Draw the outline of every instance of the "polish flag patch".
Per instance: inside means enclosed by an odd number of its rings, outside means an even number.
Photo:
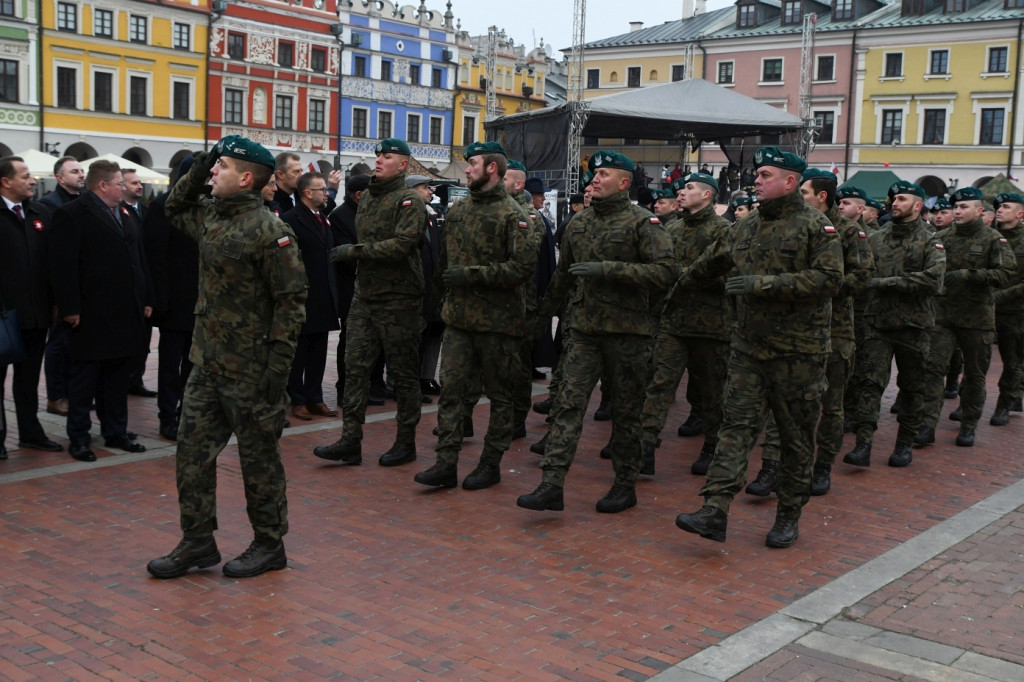
[[[940,243],[936,243],[935,247],[937,250],[944,251],[944,246]]]
[[[39,220],[34,220],[33,223],[33,227],[36,231],[40,232],[43,231],[44,227],[43,223]]]
[[[656,217],[652,216],[650,219],[650,223],[653,224],[661,224],[661,221]]]
[[[290,245],[291,241],[289,236],[283,236],[277,240],[277,245],[280,247],[285,247]]]
[[[402,205],[404,207],[408,207],[412,205],[412,201],[410,200],[405,200]]]
[[[999,241],[1000,244],[1008,244],[1008,242],[1006,238],[1000,238]]]
[[[518,225],[520,228],[527,229],[529,226],[527,222],[525,221],[520,221],[519,220]]]
[[[828,234],[832,234],[836,233],[836,229],[833,225],[829,224],[827,224],[823,226],[823,228],[824,232]]]
[[[867,237],[866,233],[863,231],[859,231],[858,234],[859,238],[864,239],[868,238]]]

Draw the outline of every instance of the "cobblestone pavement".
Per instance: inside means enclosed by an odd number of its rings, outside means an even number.
[[[699,507],[700,479],[688,473],[702,440],[674,435],[689,410],[680,392],[658,452],[657,476],[640,480],[638,507],[616,515],[597,514],[593,506],[613,482],[609,462],[597,456],[610,437],[610,423],[588,420],[567,482],[565,511],[537,513],[515,507],[515,498],[540,482],[538,459],[527,447],[545,433],[542,415],[529,415],[527,439],[515,441],[504,459],[501,484],[485,491],[426,489],[411,477],[433,462],[434,405],[424,405],[416,464],[382,469],[375,460],[394,440],[394,402],[369,410],[362,467],[336,466],[312,456],[311,449],[339,437],[340,419],[293,422],[282,439],[291,514],[288,569],[245,580],[226,579],[217,567],[165,582],[147,576],[145,562],[170,550],[179,540],[172,443],[158,439],[155,400],[131,397],[129,426],[149,449],[140,455],[97,451],[97,463],[77,463],[66,454],[18,450],[16,428],[7,437],[10,459],[0,464],[0,679],[135,680],[309,679],[655,680],[1024,680],[1024,657],[1021,653],[1024,505],[1023,414],[1001,429],[987,425],[1000,369],[996,352],[989,376],[989,404],[974,448],[955,448],[956,423],[946,420],[956,401],[947,401],[934,446],[918,451],[906,470],[884,466],[895,435],[895,416],[884,413],[875,442],[875,464],[867,470],[837,464],[830,494],[811,500],[801,520],[801,537],[791,550],[768,550],[763,540],[774,519],[774,500],[742,496],[733,506],[727,543],[713,543],[677,530],[673,516]],[[235,448],[231,444],[219,460],[219,545],[226,558],[242,551],[251,540]],[[479,456],[488,409],[480,404],[474,414],[477,436],[466,441],[459,470],[468,474]],[[42,413],[47,432],[66,446],[63,419]],[[324,384],[329,404],[335,402],[333,358]],[[155,388],[155,352],[145,381]],[[14,427],[13,404],[8,400],[8,423]]]

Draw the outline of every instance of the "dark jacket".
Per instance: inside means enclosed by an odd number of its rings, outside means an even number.
[[[292,228],[296,235],[308,283],[308,295],[305,302],[306,316],[300,334],[318,334],[340,329],[337,312],[338,308],[337,302],[338,296],[334,269],[329,261],[330,251],[335,245],[330,227],[325,218],[323,227],[325,234],[321,235],[319,222],[315,214],[300,202],[298,206],[283,215],[281,219]]]
[[[28,200],[22,204],[25,220],[19,220],[15,213],[7,208],[5,202],[0,202],[0,296],[6,309],[17,309],[22,330],[49,329],[53,300],[49,279],[47,244],[51,220],[49,211],[37,201]]]
[[[80,198],[60,208],[53,216],[49,255],[51,280],[60,318],[72,315],[81,315],[80,324],[68,334],[68,355],[72,361],[91,361],[129,357],[141,352],[146,342],[146,332],[143,308],[154,304],[151,281],[148,275],[140,231],[127,209],[122,212],[120,227],[97,196],[86,191]]]
[[[358,242],[355,221],[357,203],[346,196],[343,203],[330,214],[329,221],[335,245],[354,244]],[[338,294],[338,316],[343,324],[348,315],[354,293],[356,273],[356,261],[351,260],[337,262],[334,267]]]
[[[154,325],[167,330],[191,332],[194,326],[194,309],[198,298],[199,260],[197,243],[188,236],[172,227],[165,213],[165,205],[168,195],[162,194],[151,202],[143,223],[143,238],[146,257],[153,283],[154,293]]]
[[[437,223],[436,213],[428,206],[424,232],[424,242],[422,252],[422,263],[425,286],[425,291],[423,303],[423,320],[428,323],[441,321],[439,301],[434,300],[431,284],[441,260],[443,234]]]
[[[41,197],[39,201],[49,210],[51,214],[55,212],[60,207],[77,199],[81,195],[76,195],[72,194],[59,185],[54,190]]]

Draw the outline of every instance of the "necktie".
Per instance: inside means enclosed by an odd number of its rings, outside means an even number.
[[[124,235],[124,231],[122,225],[118,212],[117,207],[111,207],[110,210],[112,217],[117,225],[122,236]]]
[[[320,235],[322,239],[326,240],[326,228],[325,224],[324,219],[321,214],[318,212],[315,214],[318,220]]]
[[[12,210],[19,219],[19,220],[24,221],[24,215],[22,207],[19,203],[12,206]]]

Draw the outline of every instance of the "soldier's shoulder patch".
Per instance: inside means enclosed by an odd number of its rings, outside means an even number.
[[[935,245],[935,247],[937,250],[944,251],[944,247],[942,243],[936,242]]]
[[[651,216],[649,219],[651,224],[661,224],[661,222],[659,218],[655,216]]]
[[[837,232],[836,227],[828,223],[823,225],[823,231],[827,234],[834,234]]]
[[[282,248],[291,245],[291,240],[289,236],[285,235],[277,239],[276,242],[279,248]]]
[[[407,207],[412,205],[413,203],[411,199],[403,200],[402,207]]]
[[[858,233],[858,237],[862,239],[866,239],[867,235],[865,231],[859,229]]]
[[[518,221],[518,226],[523,229],[528,229],[529,227],[529,223],[523,220],[519,220],[521,221]]]
[[[999,239],[999,243],[1005,245],[1009,244],[1008,243],[1008,240],[1004,237],[1000,237]]]

